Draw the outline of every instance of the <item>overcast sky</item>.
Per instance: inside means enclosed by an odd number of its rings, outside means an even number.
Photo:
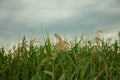
[[[93,33],[98,29],[104,29],[109,32],[114,33],[120,30],[120,0],[0,0],[0,39],[6,40],[10,40],[19,38],[20,36],[24,34],[33,36],[40,35],[43,33],[41,32],[47,30],[48,33],[53,34],[56,32],[63,35],[69,34],[89,34]],[[41,29],[42,27],[42,31]]]

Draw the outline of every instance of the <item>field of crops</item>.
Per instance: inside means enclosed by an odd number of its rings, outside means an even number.
[[[55,37],[57,41],[56,43],[53,43],[49,36],[44,37],[44,41],[43,43],[35,44],[38,42],[35,40],[27,41],[25,37],[23,39],[21,43],[11,49],[10,49],[7,53],[5,48],[4,47],[0,48],[0,80],[120,80],[120,36],[117,40],[111,41],[111,38],[110,38],[106,40],[102,39],[99,34],[96,34],[92,41],[82,36],[72,41],[66,41],[60,37],[57,33],[55,33]]]

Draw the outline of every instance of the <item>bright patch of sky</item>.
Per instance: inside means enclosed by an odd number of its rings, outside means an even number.
[[[116,36],[118,31],[120,31],[120,0],[0,0],[0,40],[16,40],[18,39],[25,34],[26,35],[30,37],[33,36],[38,36],[44,34],[42,33],[46,31],[51,35],[52,35],[57,32],[59,34],[64,35],[68,35],[72,37],[71,35],[77,34],[78,35],[84,34],[88,35],[93,34],[99,29],[105,29],[108,33],[104,34],[106,35],[111,34],[109,35]]]

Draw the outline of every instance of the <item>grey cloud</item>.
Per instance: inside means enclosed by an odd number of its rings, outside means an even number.
[[[120,24],[120,15],[119,17],[120,12],[119,7],[120,9],[119,0],[76,0],[18,0],[20,1],[14,0],[1,0],[0,5],[0,14],[1,12],[0,21],[0,37],[6,37],[7,38],[13,35],[13,39],[16,36],[20,36],[22,33],[29,34],[41,33],[41,23],[45,29],[46,27],[47,29],[50,33],[58,32],[63,33],[74,33],[72,32],[81,33],[89,33],[93,32],[97,29],[101,28],[101,26],[106,29],[111,30],[115,27],[118,27]]]

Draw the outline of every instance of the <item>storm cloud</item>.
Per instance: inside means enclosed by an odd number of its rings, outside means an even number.
[[[14,39],[23,34],[32,34],[30,35],[41,34],[42,32],[41,27],[43,27],[43,29],[47,29],[48,33],[52,34],[53,33],[57,32],[59,33],[66,34],[79,33],[79,34],[83,33],[88,34],[94,32],[98,29],[104,28],[105,29],[108,31],[113,32],[120,30],[120,1],[118,0],[0,0],[0,38],[3,39]]]

